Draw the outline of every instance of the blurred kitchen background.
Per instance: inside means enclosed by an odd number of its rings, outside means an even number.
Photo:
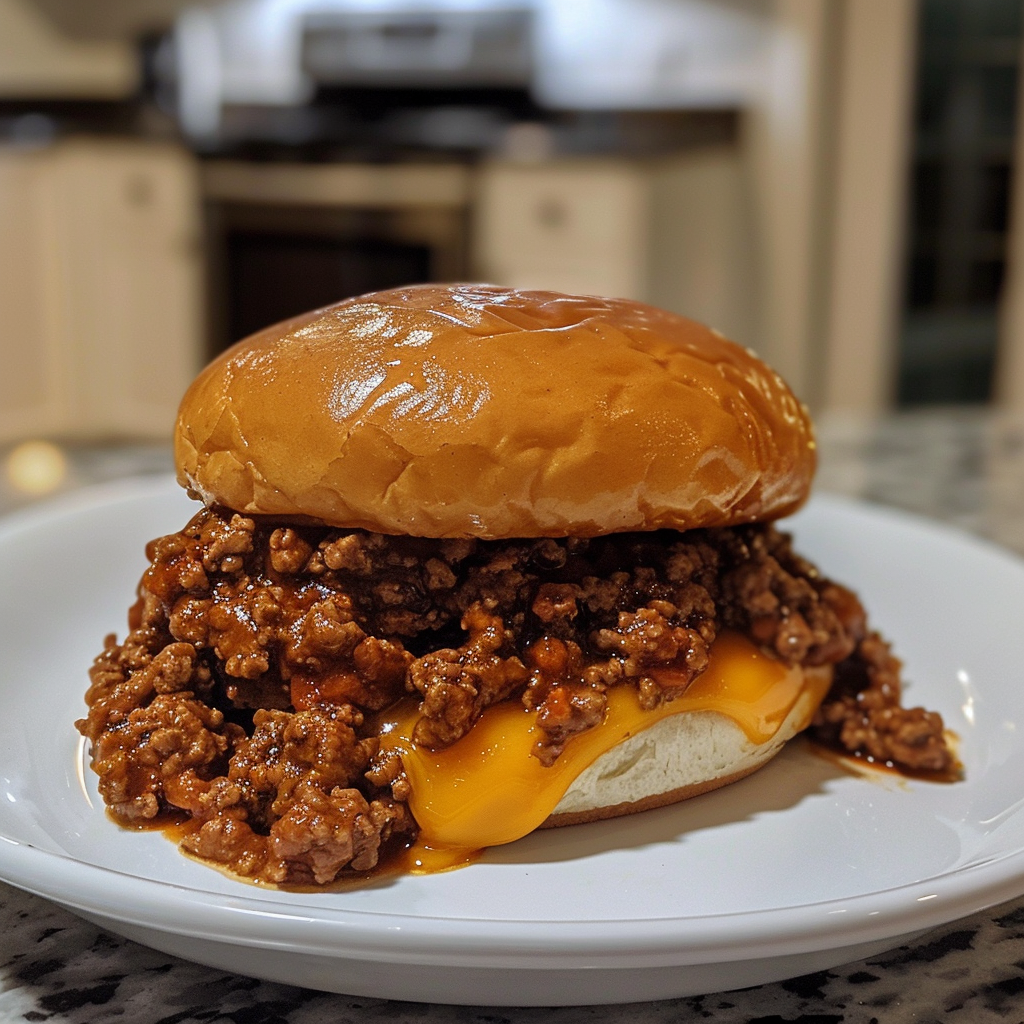
[[[60,444],[166,441],[179,397],[199,366],[236,339],[289,315],[372,289],[419,281],[481,279],[505,284],[637,297],[702,319],[756,350],[778,368],[824,422],[915,408],[1024,407],[1024,105],[1020,104],[1023,4],[1018,0],[220,0],[0,0],[0,438],[10,487],[17,456],[25,486],[43,490],[66,469]]]

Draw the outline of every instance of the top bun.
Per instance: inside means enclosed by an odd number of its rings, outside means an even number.
[[[781,517],[805,502],[815,465],[813,433],[807,413],[778,375],[743,348],[691,320],[633,301],[476,285],[424,285],[364,295],[278,324],[241,341],[209,365],[189,388],[180,407],[174,442],[179,481],[202,499],[244,513],[317,520],[333,526],[433,538],[591,536],[624,531],[724,526]]]

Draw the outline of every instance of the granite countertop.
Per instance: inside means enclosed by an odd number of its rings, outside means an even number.
[[[709,1020],[721,1024],[809,1024],[934,1022],[979,1024],[1024,1020],[1024,898],[945,926],[909,945],[839,968],[742,991],[649,1003],[560,1009],[435,1006],[331,995],[255,980],[177,960],[101,930],[43,900],[0,884],[0,1021],[51,1021],[55,1024],[130,1020],[135,1024],[303,1024],[395,1022],[399,1024],[495,1024],[580,1024],[628,1019],[644,1024]],[[821,426],[820,490],[857,497],[943,520],[1024,554],[1024,421],[997,417],[975,409],[904,415],[872,423],[831,421]],[[64,449],[69,462],[64,488],[136,473],[163,472],[170,468],[169,453],[162,447],[125,445],[114,448],[71,446]],[[0,484],[0,513],[26,501],[5,481]]]

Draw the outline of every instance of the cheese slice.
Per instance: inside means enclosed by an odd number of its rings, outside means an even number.
[[[640,708],[636,687],[626,684],[610,688],[604,723],[574,736],[551,767],[544,766],[532,753],[542,734],[535,724],[535,714],[514,700],[489,707],[467,735],[447,748],[432,751],[413,742],[411,736],[417,717],[417,701],[403,701],[385,713],[380,728],[381,748],[400,754],[411,787],[409,806],[420,828],[420,845],[433,850],[466,851],[513,842],[537,828],[550,816],[576,778],[607,751],[667,717],[696,711],[716,711],[734,721],[754,745],[770,742],[795,705],[805,685],[805,672],[774,660],[737,632],[725,631],[713,643],[709,667],[680,696],[650,711]],[[653,670],[655,677],[671,677],[674,671],[669,667]],[[821,677],[815,681],[823,696]]]

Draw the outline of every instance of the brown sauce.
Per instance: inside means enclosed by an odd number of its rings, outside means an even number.
[[[959,736],[948,728],[944,733],[946,744],[952,755],[948,766],[941,770],[914,769],[891,761],[884,761],[862,753],[853,753],[822,741],[812,733],[805,734],[809,750],[817,756],[840,768],[846,773],[860,777],[876,774],[903,779],[950,785],[964,780],[965,770],[958,754]]]

